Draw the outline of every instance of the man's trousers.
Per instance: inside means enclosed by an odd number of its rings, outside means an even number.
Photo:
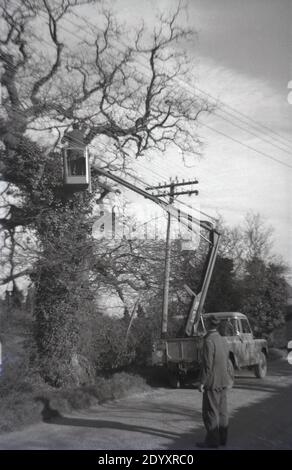
[[[219,445],[226,445],[227,440],[228,422],[227,399],[227,388],[222,389],[212,390],[205,390],[203,393],[203,404],[202,408],[203,420],[207,433],[205,443],[208,445],[216,447]]]

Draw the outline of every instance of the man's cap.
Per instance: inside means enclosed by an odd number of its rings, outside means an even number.
[[[208,321],[210,325],[211,326],[216,327],[218,326],[220,322],[219,318],[214,315],[211,315],[208,319]]]

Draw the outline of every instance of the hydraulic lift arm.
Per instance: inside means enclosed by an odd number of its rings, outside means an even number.
[[[193,297],[185,328],[185,333],[188,337],[194,332],[196,332],[201,316],[212,275],[214,268],[218,250],[220,235],[220,233],[213,228],[213,224],[207,221],[201,221],[192,216],[190,221],[208,232],[209,237],[205,237],[200,231],[200,237],[204,239],[209,245],[209,250],[203,273],[203,279],[199,293]],[[107,177],[116,182],[150,200],[159,205],[161,208],[175,217],[177,217],[179,213],[180,223],[189,228],[190,219],[189,214],[176,208],[172,205],[170,205],[158,197],[148,193],[148,192],[111,173],[110,172],[99,168],[95,168],[96,171],[103,176]],[[185,219],[185,221],[180,219]]]
[[[161,207],[164,210],[169,213],[176,218],[184,219],[187,221],[181,220],[180,221],[183,225],[189,228],[189,224],[190,222],[194,223],[204,229],[210,232],[212,224],[206,221],[201,221],[192,216],[191,221],[189,214],[177,208],[173,205],[171,205],[166,202],[158,197],[148,193],[148,192],[130,183],[122,178],[107,171],[99,168],[95,168],[95,171],[103,176],[107,177],[112,180],[135,192],[139,194],[145,198],[150,200]],[[208,243],[212,243],[200,233],[200,236],[205,239]]]
[[[208,254],[203,273],[203,278],[200,290],[198,294],[193,297],[190,308],[185,328],[185,335],[190,336],[196,332],[200,321],[206,297],[210,283],[214,268],[218,251],[220,235],[221,234],[214,229],[209,229],[209,237],[210,245]]]

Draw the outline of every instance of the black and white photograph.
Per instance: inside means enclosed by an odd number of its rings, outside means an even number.
[[[115,465],[127,468],[142,465],[200,465],[208,455],[213,463],[239,459],[250,451],[292,451],[292,0],[0,0],[0,459],[18,454],[13,451],[30,451],[28,455],[54,455],[54,451],[90,451],[93,467]]]

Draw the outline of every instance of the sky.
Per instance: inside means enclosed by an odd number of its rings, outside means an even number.
[[[290,25],[292,21],[292,2],[287,0],[189,0],[185,2],[187,8],[183,14],[183,22],[196,30],[197,34],[188,48],[195,61],[193,88],[195,93],[199,88],[219,101],[217,110],[220,117],[214,115],[203,119],[198,132],[204,143],[202,159],[187,161],[191,168],[185,168],[177,155],[173,153],[149,163],[149,172],[138,166],[140,175],[153,183],[164,175],[199,179],[197,204],[213,216],[220,214],[229,225],[241,224],[248,211],[260,213],[267,224],[274,227],[274,249],[292,266],[292,209],[291,196],[292,168],[284,165],[292,165],[292,105],[288,103],[288,83],[292,78],[292,38]],[[121,17],[134,25],[142,17],[150,27],[154,21],[154,13],[158,5],[160,10],[169,11],[179,3],[175,0],[146,0],[137,2],[133,0],[114,0],[113,4]],[[238,112],[242,113],[266,127],[255,127]],[[256,148],[257,152],[245,146]],[[231,106],[233,110],[224,106]]]
[[[188,84],[191,93],[208,93],[211,100],[219,100],[216,114],[201,119],[198,132],[203,142],[201,159],[188,158],[186,168],[177,153],[169,152],[163,157],[136,163],[137,174],[150,184],[157,184],[171,177],[198,179],[199,196],[182,199],[215,217],[222,216],[229,226],[241,224],[248,210],[261,214],[266,224],[274,227],[274,250],[292,267],[292,104],[288,103],[288,84],[292,76],[292,0],[184,0],[185,9],[182,15],[182,21],[185,25],[195,29],[197,33],[192,42],[187,45],[189,54],[194,58],[193,82]],[[179,0],[111,0],[107,3],[115,9],[119,17],[133,27],[143,19],[150,28],[154,26],[157,9],[166,12],[176,8]],[[246,126],[244,115],[266,127],[254,127],[250,120]],[[141,204],[146,205],[148,215],[153,212],[153,205],[142,200]],[[140,203],[133,196],[126,194],[133,201]]]

